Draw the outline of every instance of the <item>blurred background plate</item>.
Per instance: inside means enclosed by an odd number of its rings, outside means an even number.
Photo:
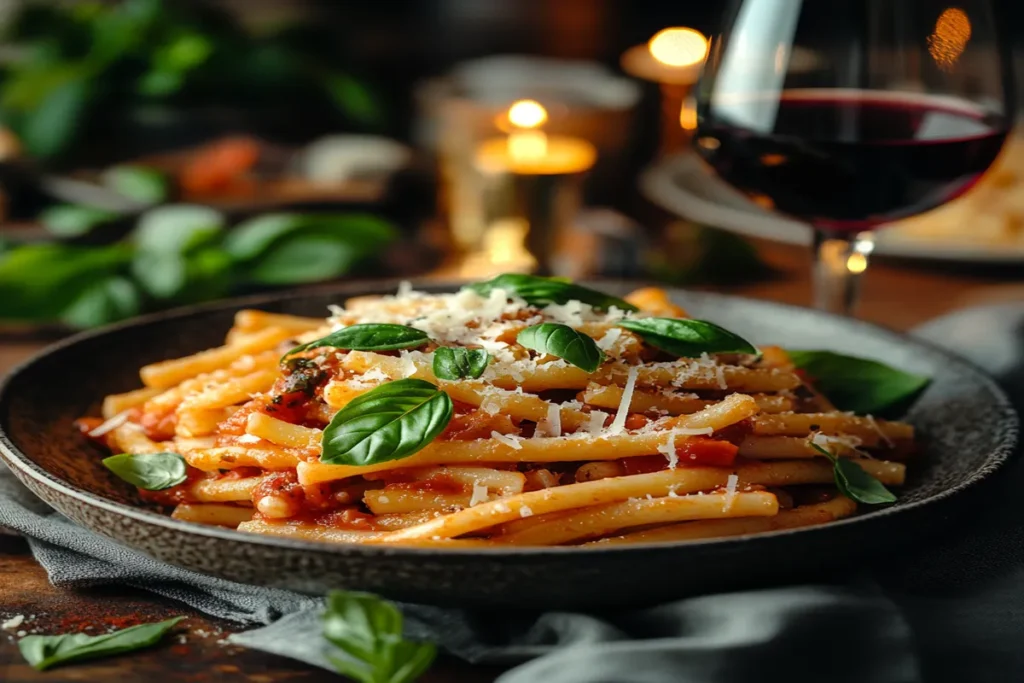
[[[1010,203],[1024,198],[1024,188],[1018,187],[1021,176],[1015,175],[1013,164],[1020,165],[1018,150],[1024,143],[1019,136],[1014,136],[996,165],[968,195],[932,212],[904,221],[877,234],[875,254],[905,259],[1010,264],[1024,263],[1024,213],[1019,214]],[[655,163],[639,177],[640,190],[651,202],[683,218],[745,235],[788,244],[806,246],[811,244],[811,232],[806,224],[777,214],[759,205],[719,180],[699,158],[688,152],[682,152]]]

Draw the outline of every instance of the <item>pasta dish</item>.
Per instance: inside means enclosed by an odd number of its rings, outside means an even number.
[[[105,466],[138,488],[144,501],[173,508],[173,518],[255,533],[339,543],[400,544],[436,547],[573,546],[694,540],[816,525],[852,515],[858,506],[891,503],[914,450],[914,428],[879,416],[921,389],[927,380],[871,361],[827,352],[758,347],[709,321],[692,319],[659,288],[643,288],[621,299],[557,278],[506,274],[450,293],[429,295],[404,284],[395,295],[351,298],[324,320],[250,310],[239,311],[223,346],[142,367],[142,388],[104,398],[101,417],[81,418],[78,428],[106,449]]]

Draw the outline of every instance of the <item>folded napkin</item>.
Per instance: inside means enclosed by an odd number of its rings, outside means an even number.
[[[837,584],[795,586],[694,597],[646,609],[598,613],[521,614],[504,611],[467,611],[403,604],[409,638],[428,639],[467,661],[516,665],[498,679],[502,683],[611,683],[726,682],[758,680],[901,683],[924,681],[1019,681],[1024,661],[1018,635],[1024,631],[1024,513],[1014,493],[1024,481],[1024,465],[1016,465],[995,487],[977,519],[960,520],[960,529],[929,549]],[[106,584],[130,585],[175,599],[205,613],[257,628],[231,636],[232,642],[329,668],[320,631],[321,600],[286,591],[237,584],[164,564],[75,525],[50,510],[7,475],[0,476],[0,524],[24,534],[55,585],[75,588]],[[930,323],[918,335],[964,355],[1001,377],[1024,407],[1024,305],[971,309]]]

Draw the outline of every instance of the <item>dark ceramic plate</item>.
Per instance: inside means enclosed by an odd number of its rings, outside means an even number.
[[[387,282],[236,301],[157,315],[75,337],[51,347],[13,372],[0,389],[0,454],[19,478],[47,503],[82,525],[170,563],[230,579],[316,593],[339,587],[363,589],[398,599],[428,603],[530,607],[622,605],[646,603],[698,592],[788,580],[826,579],[876,553],[898,549],[941,529],[979,483],[997,470],[1011,456],[1017,442],[1017,420],[1007,400],[991,380],[966,363],[938,349],[867,324],[799,308],[717,295],[676,291],[672,296],[695,316],[710,319],[759,343],[777,343],[796,348],[823,348],[872,357],[934,379],[909,416],[926,444],[926,454],[914,468],[897,504],[825,526],[744,537],[679,544],[597,548],[431,550],[321,544],[247,534],[181,522],[137,505],[133,491],[102,468],[96,453],[75,431],[71,421],[84,414],[97,414],[100,397],[137,387],[139,366],[220,344],[236,309],[253,306],[301,315],[325,315],[327,305],[366,292],[394,291]],[[606,285],[609,292],[628,289]]]

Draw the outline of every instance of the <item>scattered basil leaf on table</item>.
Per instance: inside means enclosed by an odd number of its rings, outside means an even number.
[[[752,344],[737,335],[710,322],[690,319],[656,318],[639,318],[619,321],[618,325],[637,334],[647,343],[670,354],[682,357],[697,357],[704,353],[739,353],[756,354],[757,350]]]
[[[19,650],[27,662],[37,670],[42,671],[55,665],[115,655],[148,647],[155,644],[175,625],[185,617],[176,617],[165,621],[149,624],[144,624],[101,635],[89,635],[82,633],[59,635],[28,635],[18,641]]]
[[[862,469],[855,461],[839,457],[812,441],[807,442],[817,451],[826,457],[833,465],[836,486],[843,495],[855,501],[867,504],[881,504],[895,502],[897,497],[880,482]]]
[[[552,304],[564,304],[572,300],[578,300],[593,307],[606,310],[614,306],[625,311],[638,311],[636,307],[619,298],[569,282],[562,278],[551,278],[520,274],[504,274],[487,281],[465,286],[481,296],[488,296],[494,289],[501,289],[512,295],[520,297],[530,305],[542,307]]]
[[[517,342],[527,348],[558,357],[588,372],[595,372],[604,360],[604,355],[592,338],[569,326],[557,323],[544,323],[522,329],[517,336]]]
[[[104,185],[121,195],[141,204],[157,204],[166,200],[169,194],[167,178],[160,172],[151,168],[127,165],[113,167],[103,172],[100,178]]]
[[[402,638],[403,616],[394,604],[368,593],[333,591],[328,594],[323,629],[323,636],[341,651],[340,657],[329,653],[328,657],[339,673],[363,683],[411,683],[427,670],[436,656],[436,647],[432,644],[407,641]]]
[[[141,489],[154,491],[167,489],[182,483],[187,479],[186,461],[180,454],[168,452],[157,453],[135,454],[124,453],[102,459],[103,465],[123,480]]]
[[[424,448],[442,432],[452,418],[454,407],[450,397],[431,383],[416,379],[404,379],[385,383],[354,399],[335,415],[323,432],[321,463],[361,466],[405,458]]]
[[[308,350],[323,347],[361,351],[376,351],[406,349],[421,346],[429,342],[429,337],[425,332],[409,326],[386,323],[364,323],[343,328],[321,338],[296,347],[289,351],[284,358]]]
[[[796,367],[804,371],[816,389],[826,396],[838,409],[863,414],[881,415],[888,409],[894,409],[916,397],[931,382],[928,377],[905,372],[876,361],[827,351],[787,350],[788,354]]]
[[[87,206],[65,204],[51,207],[40,213],[38,219],[49,232],[60,237],[71,237],[78,236],[88,233],[96,226],[114,219],[121,215],[115,212]]]
[[[479,378],[485,370],[491,358],[489,353],[481,349],[472,349],[457,347],[441,347],[435,351],[432,365],[433,373],[438,379],[451,380]]]

